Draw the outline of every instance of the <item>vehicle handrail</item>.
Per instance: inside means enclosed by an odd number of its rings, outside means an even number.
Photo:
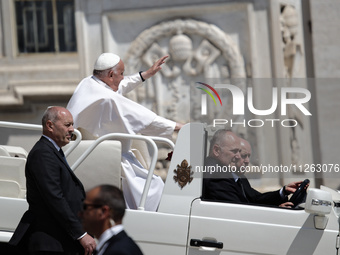
[[[151,161],[149,170],[148,174],[142,195],[138,210],[145,210],[145,204],[146,200],[151,184],[151,182],[154,171],[156,165],[157,159],[158,149],[156,145],[155,141],[160,142],[166,143],[174,150],[174,143],[170,140],[166,138],[158,137],[137,135],[118,133],[111,133],[98,138],[94,142],[77,160],[72,166],[71,169],[74,171],[80,164],[93,150],[98,144],[105,140],[120,139],[130,139],[143,140],[151,145]],[[42,125],[4,121],[0,121],[0,127],[20,129],[38,131],[42,131]],[[74,134],[76,135],[76,139],[65,152],[66,157],[76,148],[82,139],[82,136],[79,130],[74,129]]]
[[[175,145],[170,139],[161,137],[151,136],[147,136],[156,142],[166,143],[172,150],[174,149]]]
[[[129,134],[119,133],[112,133],[110,134],[104,135],[96,139],[76,161],[70,168],[74,171],[86,158],[96,147],[98,145],[102,142],[106,140],[110,140],[114,139],[116,140],[125,139],[129,139],[142,140],[151,145],[151,154],[152,156],[149,170],[145,185],[143,191],[140,203],[138,209],[139,210],[144,210],[145,208],[145,204],[148,192],[149,192],[150,187],[153,175],[157,160],[158,149],[155,142],[154,143],[153,139],[147,136]]]
[[[42,131],[42,125],[35,124],[21,123],[16,122],[0,121],[0,127],[9,128],[21,129],[37,131]],[[76,136],[76,139],[72,145],[65,151],[65,156],[67,157],[78,145],[82,139],[82,136],[80,132],[76,129],[75,128],[73,134],[77,135]]]

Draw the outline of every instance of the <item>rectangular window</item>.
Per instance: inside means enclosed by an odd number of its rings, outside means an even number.
[[[72,52],[76,51],[75,21],[74,12],[74,0],[15,0],[16,21],[17,27],[18,49],[20,53],[68,52]]]

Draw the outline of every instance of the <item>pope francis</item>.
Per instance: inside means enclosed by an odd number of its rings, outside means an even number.
[[[84,129],[96,137],[115,132],[133,134],[140,133],[146,135],[160,136],[170,138],[173,132],[179,130],[182,125],[173,121],[164,118],[157,115],[143,106],[123,96],[124,94],[141,85],[143,81],[154,75],[159,71],[167,56],[161,58],[151,67],[146,71],[138,73],[134,75],[124,77],[124,64],[120,57],[112,53],[103,53],[98,58],[94,66],[93,75],[85,78],[81,81],[75,90],[66,108],[73,114],[75,127]],[[130,142],[122,142],[122,163],[123,174],[122,187],[126,202],[128,208],[136,209],[140,201],[145,182],[148,172],[135,157],[130,148]],[[160,177],[154,175],[146,202],[145,206],[145,210],[153,211],[157,210],[164,184]]]

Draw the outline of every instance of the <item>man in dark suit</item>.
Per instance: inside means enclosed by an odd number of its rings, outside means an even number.
[[[100,185],[87,192],[82,211],[81,216],[85,230],[94,235],[98,240],[96,251],[96,255],[108,255],[112,254],[119,255],[141,255],[142,253],[140,249],[137,245],[125,232],[122,224],[122,220],[125,213],[126,206],[122,191],[117,187],[110,185]]]
[[[238,137],[232,132],[228,130],[221,129],[221,130],[216,131],[211,141],[209,155],[205,162],[205,167],[210,167],[210,171],[205,173],[203,184],[203,194],[202,199],[210,201],[215,201],[239,203],[266,205],[274,205],[282,207],[290,207],[294,206],[291,202],[287,202],[287,196],[295,191],[302,182],[301,181],[291,183],[276,191],[261,193],[252,188],[248,180],[242,172],[243,168],[249,165],[249,159],[251,155],[251,148],[249,143],[245,140]]]
[[[64,145],[68,144],[74,131],[72,115],[66,108],[54,106],[56,107],[49,107],[45,112],[42,119],[43,135],[30,152],[28,156],[25,171],[26,177],[27,195],[26,195],[29,208],[25,213],[10,241],[10,244],[20,246],[24,250],[25,254],[83,254],[90,255],[95,248],[96,244],[93,238],[84,231],[77,212],[81,211],[82,203],[85,197],[85,192],[82,184],[70,168],[61,149]]]

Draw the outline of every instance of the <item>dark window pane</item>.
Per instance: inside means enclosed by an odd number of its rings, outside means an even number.
[[[28,0],[24,1],[20,0],[16,0],[15,3],[17,28],[18,48],[20,53],[59,52],[76,51],[75,25],[74,18],[74,0]],[[56,18],[58,24],[54,24],[54,17]],[[56,33],[58,36],[58,41],[55,37]],[[55,11],[53,6],[56,6]]]
[[[64,52],[75,51],[76,49],[75,25],[74,8],[74,1],[58,1],[57,4],[58,21],[58,25],[59,41],[60,51],[66,51]]]

